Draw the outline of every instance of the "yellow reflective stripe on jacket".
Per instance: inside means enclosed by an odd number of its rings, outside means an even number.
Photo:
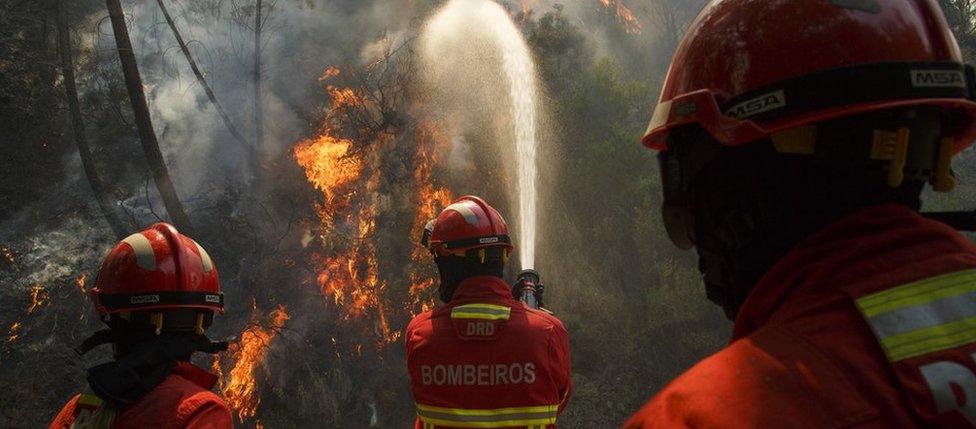
[[[555,424],[558,411],[558,405],[553,405],[491,409],[466,409],[437,407],[417,404],[417,413],[421,420],[425,423],[455,427],[472,428],[497,428],[517,426],[542,426]]]
[[[510,316],[511,307],[489,304],[476,303],[461,305],[453,308],[451,314],[451,319],[475,319],[498,320],[508,320]]]
[[[896,287],[857,299],[855,303],[867,320],[891,362],[895,362],[976,342],[976,268],[943,275]]]

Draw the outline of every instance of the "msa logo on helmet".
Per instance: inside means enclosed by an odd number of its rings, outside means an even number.
[[[964,73],[958,70],[911,70],[912,86],[918,88],[966,88],[966,81]]]
[[[156,303],[160,302],[160,295],[140,295],[138,296],[134,296],[130,298],[130,304],[137,304]]]
[[[786,106],[786,101],[785,94],[783,90],[772,92],[744,101],[733,106],[726,110],[725,115],[733,118],[742,119],[781,108]]]
[[[205,295],[205,302],[212,303],[220,303],[220,296],[218,295],[213,295],[207,294],[209,295]]]
[[[479,244],[487,244],[496,243],[500,241],[499,237],[490,237],[486,238],[480,238],[479,240]]]

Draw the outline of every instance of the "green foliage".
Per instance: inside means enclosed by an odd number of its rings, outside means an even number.
[[[576,392],[561,427],[612,427],[620,424],[658,389],[693,362],[717,348],[727,335],[727,323],[704,297],[692,254],[677,252],[666,237],[660,219],[659,182],[654,154],[639,143],[657,97],[658,82],[635,79],[610,57],[599,57],[578,30],[557,10],[541,17],[528,33],[550,100],[551,123],[557,124],[544,155],[555,173],[544,186],[550,214],[544,222],[543,253],[557,253],[556,260],[540,261],[540,270],[548,276],[553,303],[571,334]],[[636,73],[632,76],[650,76],[656,73]]]

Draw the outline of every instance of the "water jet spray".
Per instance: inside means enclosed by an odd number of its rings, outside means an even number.
[[[510,105],[506,125],[512,127],[507,131],[513,138],[511,147],[506,141],[503,150],[515,152],[516,176],[516,200],[518,212],[519,259],[523,270],[534,268],[537,224],[537,107],[538,86],[535,64],[524,38],[506,10],[497,3],[487,0],[451,0],[429,20],[423,33],[424,43],[423,55],[432,68],[445,68],[444,62],[457,61],[456,57],[469,56],[469,64],[464,64],[465,69],[476,73],[481,72],[487,59],[475,56],[471,59],[472,51],[481,47],[487,52],[486,56],[497,56],[506,82]],[[435,85],[446,85],[445,78],[460,78],[447,71]]]

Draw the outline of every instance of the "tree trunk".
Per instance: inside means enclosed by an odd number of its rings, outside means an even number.
[[[126,26],[123,11],[119,0],[106,0],[106,2],[114,32],[118,51],[128,92],[143,150],[156,185],[166,209],[175,225],[187,234],[192,234],[192,226],[175,189],[170,177],[153,128],[150,114],[134,53]]]
[[[104,217],[116,236],[120,240],[128,235],[130,229],[117,214],[109,197],[107,187],[99,176],[86,137],[78,96],[74,73],[69,30],[67,23],[64,0],[58,0],[57,6],[58,44],[66,98],[73,129],[73,134],[81,159],[83,168],[96,200]]]
[[[261,43],[262,21],[262,0],[256,0],[256,12],[254,34],[255,32],[254,44],[253,93],[254,105],[253,109],[255,128],[254,149],[252,163],[254,170],[254,177],[261,177],[261,162],[263,150],[263,109],[261,99]]]
[[[199,69],[168,11],[164,4],[163,0],[156,0],[180,47],[194,74],[198,82],[203,88],[210,101],[215,107],[222,119],[227,129],[238,142],[242,144],[246,144],[244,137],[239,133],[237,129],[233,124],[221,105],[216,98],[213,91],[206,81],[205,78]]]

